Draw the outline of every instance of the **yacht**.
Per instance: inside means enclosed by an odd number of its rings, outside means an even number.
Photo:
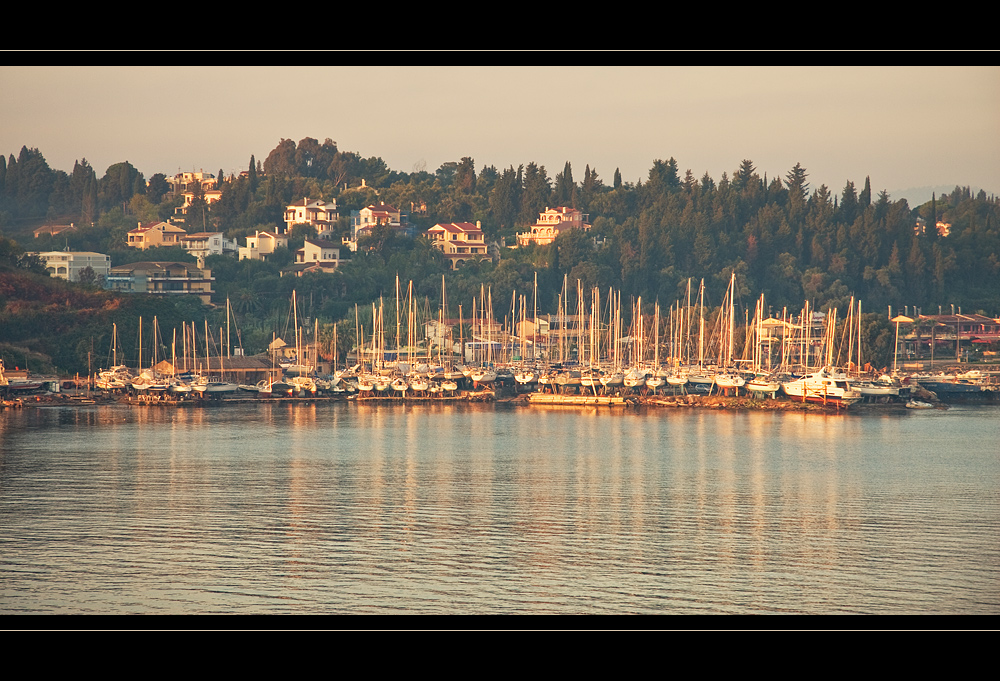
[[[835,374],[827,367],[823,367],[820,371],[809,374],[794,380],[783,382],[781,386],[783,392],[794,400],[816,402],[825,404],[830,403],[837,403],[847,405],[860,401],[863,397],[860,392],[851,388],[845,375],[841,374]]]

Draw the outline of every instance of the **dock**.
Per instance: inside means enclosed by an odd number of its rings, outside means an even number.
[[[530,393],[528,397],[528,402],[533,405],[552,405],[585,406],[599,405],[604,406],[628,406],[632,403],[624,397],[592,395],[570,395],[554,393]]]

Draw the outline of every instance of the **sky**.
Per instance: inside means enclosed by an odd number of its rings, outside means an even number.
[[[838,195],[850,179],[859,190],[870,176],[873,193],[886,189],[894,199],[911,188],[969,186],[1000,195],[1000,67],[992,66],[771,66],[371,66],[178,67],[118,66],[0,66],[0,153],[17,155],[22,146],[39,148],[51,167],[71,173],[75,160],[86,158],[100,177],[109,165],[128,160],[146,176],[189,170],[233,172],[246,169],[251,155],[262,161],[281,139],[334,139],[339,149],[382,158],[392,170],[411,172],[472,156],[478,172],[486,164],[501,169],[535,161],[553,178],[570,161],[575,181],[581,181],[588,164],[607,185],[618,167],[625,182],[645,181],[654,160],[675,158],[682,175],[689,168],[698,179],[707,172],[716,182],[749,158],[762,176],[783,178],[797,162],[806,169],[812,190],[824,183]]]

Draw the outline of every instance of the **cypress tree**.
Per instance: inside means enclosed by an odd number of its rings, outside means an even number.
[[[253,193],[256,191],[258,183],[257,168],[253,154],[251,155],[249,165],[248,176],[250,188],[250,192]]]
[[[870,177],[866,176],[865,184],[864,188],[860,194],[858,199],[860,207],[863,210],[867,208],[871,203],[871,194]]]

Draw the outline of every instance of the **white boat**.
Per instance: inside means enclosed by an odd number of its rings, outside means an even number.
[[[723,389],[739,388],[744,386],[746,381],[742,376],[731,372],[720,372],[715,375],[714,378],[715,385]]]
[[[555,376],[554,381],[557,385],[564,387],[570,386],[568,387],[581,386],[582,384],[582,375],[580,371],[574,370],[568,370],[559,373]]]
[[[598,377],[602,385],[607,388],[609,387],[614,388],[622,386],[624,383],[624,374],[620,371],[616,370],[612,370],[607,372],[604,372]]]
[[[856,390],[851,389],[846,376],[842,374],[834,374],[825,367],[821,370],[791,381],[782,382],[781,386],[784,393],[794,400],[808,401],[826,404],[831,403],[836,403],[848,405],[861,400],[863,395]]]
[[[688,382],[688,375],[685,373],[676,372],[668,375],[666,378],[667,383],[672,386],[678,387],[686,385]]]
[[[645,385],[648,374],[647,370],[640,368],[634,368],[626,372],[623,379],[624,386],[629,388],[644,387]]]
[[[221,396],[222,394],[235,392],[240,388],[237,384],[221,381],[216,381],[210,380],[203,378],[191,385],[192,390],[202,395],[206,395]]]
[[[109,370],[100,371],[95,382],[96,387],[108,391],[125,389],[131,386],[132,381],[134,377],[129,369],[123,365],[112,366]]]
[[[359,375],[357,378],[357,388],[359,392],[365,393],[369,393],[373,391],[375,387],[375,377],[370,375]]]
[[[911,399],[905,405],[906,408],[915,409],[929,409],[934,408],[934,405],[929,403]]]
[[[469,378],[476,383],[491,383],[496,380],[497,374],[495,371],[485,368],[478,368],[471,371]]]
[[[308,393],[313,395],[317,392],[318,387],[313,378],[307,376],[299,375],[290,378],[289,382],[291,383],[293,392],[300,393]]]
[[[745,382],[745,388],[750,392],[764,394],[770,394],[773,398],[781,388],[781,383],[777,379],[764,375],[759,375],[754,378]]]
[[[528,369],[522,369],[513,375],[515,379],[519,384],[525,385],[538,382],[538,374],[534,370]]]
[[[863,397],[898,397],[900,394],[900,384],[888,375],[883,375],[872,381],[852,382],[852,387],[860,392]]]

